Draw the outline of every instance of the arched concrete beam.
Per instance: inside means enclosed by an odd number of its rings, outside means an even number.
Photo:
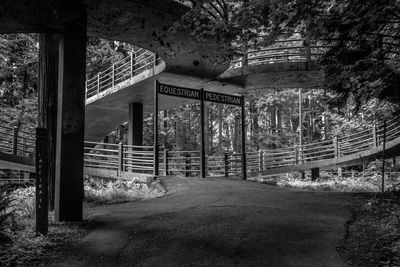
[[[36,0],[32,1],[22,0],[1,0],[0,5],[0,33],[56,32],[62,31],[69,24],[82,12],[79,10],[86,10],[88,18],[88,36],[121,41],[139,46],[152,51],[161,56],[166,63],[166,72],[189,75],[204,78],[214,78],[224,71],[229,66],[230,58],[228,44],[221,43],[217,38],[211,38],[205,43],[198,42],[187,32],[171,33],[168,29],[188,11],[188,7],[171,0],[90,0],[82,1],[60,0]]]
[[[318,62],[313,61],[309,62],[293,62],[275,63],[245,66],[242,68],[236,68],[228,69],[217,78],[219,81],[223,81],[241,86],[246,90],[270,88],[319,88],[323,86],[324,80],[324,74]]]

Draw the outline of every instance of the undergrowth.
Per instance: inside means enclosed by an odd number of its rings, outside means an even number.
[[[0,266],[31,266],[38,265],[45,260],[50,261],[71,242],[86,232],[85,228],[91,226],[91,222],[82,224],[66,223],[58,223],[54,222],[52,213],[49,214],[49,227],[47,236],[36,235],[35,230],[35,188],[32,186],[28,187],[2,189],[0,192]],[[114,203],[124,202],[158,197],[165,194],[165,188],[157,181],[148,186],[136,180],[126,181],[113,179],[108,181],[86,177],[84,178],[85,202],[91,205],[97,204]]]
[[[89,177],[85,179],[84,187],[85,195],[85,202],[89,204],[115,203],[119,203],[159,197],[165,195],[165,188],[160,184],[158,180],[155,181],[149,185],[148,185],[137,180],[123,180],[117,179],[106,181],[101,179],[89,178]]]
[[[340,177],[335,173],[329,172],[321,172],[320,178],[314,181],[312,181],[310,176],[306,176],[304,180],[299,178],[299,174],[288,174],[274,175],[252,178],[255,180],[262,183],[284,187],[294,188],[315,191],[327,191],[350,192],[381,192],[381,176],[376,174],[369,174],[371,173],[364,174],[361,172],[354,172],[350,174],[346,174],[346,176]],[[400,188],[400,179],[396,176],[394,179],[386,180],[385,190]]]
[[[351,266],[369,267],[382,266],[400,266],[400,191],[395,190],[391,190],[382,194],[374,194],[373,196],[359,195],[356,199],[355,218],[353,222],[348,225],[347,234],[343,244],[339,248],[341,255],[349,262]]]

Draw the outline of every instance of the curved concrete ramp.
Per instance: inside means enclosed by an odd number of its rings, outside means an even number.
[[[243,66],[239,68],[231,68],[227,70],[218,77],[218,81],[234,84],[241,85],[245,91],[246,90],[273,88],[319,88],[323,86],[324,80],[324,75],[318,62],[314,61],[309,62],[291,62],[277,63]]]
[[[310,266],[346,266],[339,256],[337,246],[341,244],[346,232],[345,227],[346,222],[351,219],[352,195],[344,193],[321,193],[289,190],[257,183],[228,179],[205,179],[166,177],[161,179],[168,189],[167,195],[158,199],[84,209],[85,218],[96,222],[97,227],[86,236],[74,244],[75,250],[64,252],[57,260],[47,263],[63,266],[234,266],[283,266],[287,267]]]
[[[172,0],[91,0],[81,1],[59,0],[37,0],[33,1],[17,0],[1,0],[0,5],[0,33],[43,32],[53,31],[62,32],[66,26],[72,23],[76,17],[87,11],[88,25],[88,36],[117,40],[143,47],[156,53],[163,58],[167,66],[166,71],[200,77],[215,78],[229,66],[230,58],[229,44],[222,43],[216,38],[211,38],[205,42],[199,42],[187,32],[180,31],[173,33],[169,30],[189,9],[185,6]]]

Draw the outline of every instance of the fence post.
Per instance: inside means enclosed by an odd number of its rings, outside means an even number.
[[[373,140],[373,146],[374,148],[378,147],[378,140],[377,131],[377,127],[374,123],[372,130]]]
[[[333,140],[334,152],[334,157],[337,158],[340,156],[339,152],[339,148],[338,139],[336,135]]]
[[[309,62],[310,62],[312,58],[311,57],[311,43],[310,36],[307,32],[307,34],[306,38],[304,42],[306,53],[306,61]]]
[[[36,128],[36,208],[35,206],[36,214],[36,233],[46,235],[48,230],[48,150],[47,133],[47,129],[43,128]]]
[[[97,95],[99,95],[100,91],[100,71],[97,75]]]
[[[88,80],[86,80],[85,85],[85,103],[87,99],[88,85]]]
[[[229,176],[229,165],[228,158],[229,156],[227,152],[225,152],[224,155],[224,176],[227,177]]]
[[[157,61],[157,56],[156,52],[153,56],[153,61],[154,59],[153,66],[153,75],[155,75],[155,69]]]
[[[112,88],[114,88],[115,84],[115,64],[112,64]]]
[[[23,153],[26,157],[30,157],[29,156],[27,145],[27,138],[25,138],[27,137],[23,138]]]
[[[234,168],[236,178],[238,176],[237,167],[237,155],[234,151],[233,156]]]
[[[242,58],[242,67],[247,66],[248,66],[248,56],[247,49],[244,53],[243,57]]]
[[[164,171],[164,175],[167,176],[168,174],[168,151],[169,150],[165,149],[163,155]]]
[[[209,174],[209,166],[208,161],[209,155],[205,155],[205,176],[206,178]]]
[[[131,79],[133,76],[134,71],[133,66],[134,68],[133,60],[134,54],[132,50],[130,53],[130,71],[131,69],[130,74]]]
[[[190,176],[189,174],[191,169],[190,166],[190,153],[185,153],[185,177],[189,177]]]
[[[294,149],[295,155],[294,153],[295,161],[295,165],[298,165],[299,163],[299,152],[297,144],[296,146],[295,144]]]
[[[124,150],[123,144],[121,141],[118,146],[118,175],[121,176],[123,171],[124,171],[123,163],[124,159],[124,153],[123,148]]]
[[[261,150],[259,150],[259,171],[262,172],[263,170],[263,151]]]
[[[18,128],[19,127],[15,126],[13,128],[13,138],[12,149],[12,153],[13,155],[17,155],[18,147]]]

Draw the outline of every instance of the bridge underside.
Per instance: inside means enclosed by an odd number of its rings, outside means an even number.
[[[206,79],[198,77],[186,75],[170,73],[164,71],[165,65],[161,64],[152,69],[147,70],[136,76],[115,86],[113,90],[101,93],[100,97],[94,96],[93,100],[89,98],[86,107],[86,112],[85,139],[91,141],[100,141],[106,135],[120,125],[128,121],[128,107],[131,102],[143,103],[143,113],[153,113],[154,81],[158,80],[163,83],[192,88],[231,94],[241,94],[249,90],[266,90],[274,88],[322,88],[324,76],[319,66],[316,62],[286,62],[273,64],[251,66],[247,66],[240,68],[228,69],[216,79]],[[162,110],[171,108],[182,105],[193,103],[195,101],[187,99],[174,97],[162,96],[158,107]]]

